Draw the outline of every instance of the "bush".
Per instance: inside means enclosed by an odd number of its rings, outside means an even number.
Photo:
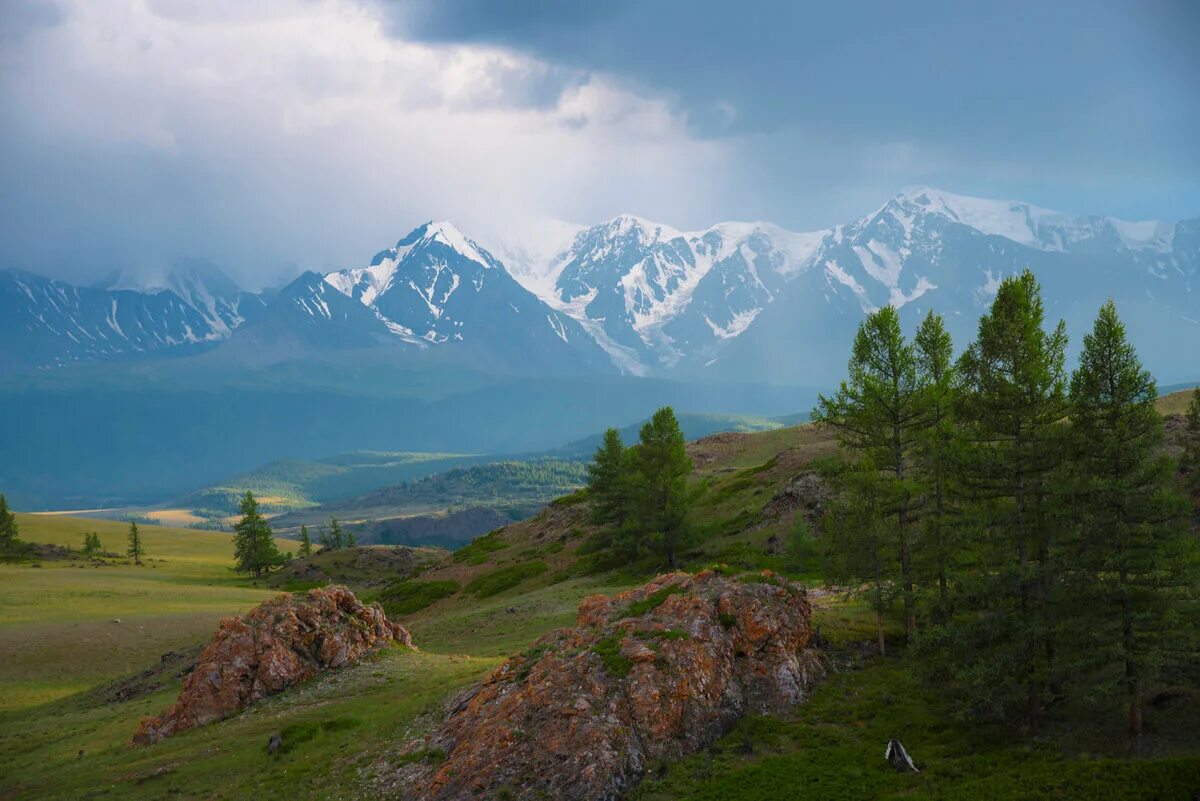
[[[462,548],[454,552],[451,561],[473,565],[484,564],[489,554],[509,547],[509,544],[501,540],[498,535],[503,531],[502,527],[474,540]]]
[[[545,562],[538,561],[515,565],[488,572],[477,577],[467,585],[466,590],[478,598],[485,598],[490,597],[516,586],[526,579],[535,577],[547,571],[548,567]]]
[[[416,612],[429,606],[441,599],[457,593],[461,585],[452,580],[441,580],[425,581],[410,579],[391,582],[379,595],[379,599],[388,615],[401,615]]]
[[[592,650],[600,659],[606,671],[611,675],[619,678],[627,675],[632,667],[632,661],[620,654],[621,643],[621,637],[612,636],[599,641],[594,645]]]
[[[680,585],[667,585],[642,599],[632,603],[621,613],[620,617],[637,617],[654,610],[670,596],[684,591]]]

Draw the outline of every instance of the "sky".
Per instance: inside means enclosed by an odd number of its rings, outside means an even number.
[[[685,230],[726,220],[769,220],[792,230],[814,230],[860,218],[909,185],[931,185],[964,194],[1019,200],[1074,213],[1168,220],[1200,217],[1200,4],[1189,0],[821,3],[618,0],[579,2],[455,0],[5,0],[0,3],[0,268],[21,268],[83,283],[117,270],[148,277],[185,258],[211,261],[250,289],[280,283],[302,270],[358,266],[426,219],[449,219],[480,241],[536,242],[559,220],[585,225],[630,212]]]

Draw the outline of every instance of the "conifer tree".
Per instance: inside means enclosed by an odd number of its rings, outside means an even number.
[[[1071,673],[1092,697],[1111,697],[1116,687],[1127,705],[1131,737],[1141,734],[1144,696],[1169,643],[1185,635],[1172,611],[1180,588],[1178,579],[1190,584],[1191,576],[1172,569],[1189,563],[1178,556],[1186,545],[1183,523],[1187,501],[1171,490],[1171,462],[1161,451],[1163,436],[1161,417],[1156,410],[1157,386],[1130,343],[1111,299],[1101,309],[1091,332],[1085,336],[1079,367],[1071,377],[1070,394],[1075,466],[1073,478],[1075,535],[1070,552],[1072,619],[1068,630],[1079,635]]]
[[[356,547],[356,538],[352,530],[345,532],[345,537],[346,547]]]
[[[905,342],[895,307],[887,306],[868,315],[858,328],[848,366],[848,375],[833,397],[821,396],[812,418],[835,428],[840,443],[856,454],[866,457],[889,479],[886,486],[873,488],[882,515],[892,521],[893,541],[886,549],[898,559],[906,629],[911,634],[915,627],[916,616],[911,534],[912,497],[914,493],[911,452],[923,419],[916,357],[911,346]]]
[[[1063,461],[1066,406],[1064,358],[1067,339],[1062,321],[1051,331],[1044,330],[1045,314],[1038,283],[1029,270],[1002,281],[989,312],[979,319],[978,337],[962,356],[958,365],[965,391],[960,394],[959,417],[967,429],[970,442],[960,476],[971,499],[980,540],[974,550],[974,575],[980,583],[964,596],[974,603],[973,614],[959,622],[962,641],[948,653],[954,674],[975,711],[1008,719],[1020,712],[1032,727],[1037,724],[1047,688],[1057,681],[1051,674],[1055,651],[1049,603],[1057,572],[1052,561],[1059,524],[1051,494]]]
[[[300,545],[298,551],[299,557],[308,557],[312,555],[312,542],[306,525],[301,525],[301,532]]]
[[[19,543],[18,536],[19,531],[15,516],[9,508],[7,500],[4,494],[0,493],[0,552],[8,554],[15,550]]]
[[[327,549],[332,550],[341,549],[344,545],[344,536],[342,528],[336,518],[331,516],[329,523],[328,529],[323,535],[323,544]]]
[[[242,572],[251,572],[257,578],[274,566],[282,564],[283,558],[275,544],[270,526],[260,512],[258,504],[251,492],[247,491],[240,502],[239,511],[241,518],[234,526],[234,538],[236,569]]]
[[[1180,465],[1184,472],[1187,486],[1194,490],[1200,490],[1200,387],[1196,387],[1193,393],[1185,418],[1183,449],[1180,461]]]
[[[957,383],[952,341],[941,316],[930,312],[922,321],[914,338],[923,419],[915,443],[914,460],[920,475],[922,497],[921,522],[915,550],[914,570],[920,582],[927,587],[934,621],[945,622],[952,614],[949,583],[960,559],[960,526],[955,499],[955,481],[960,443],[954,412]]]
[[[687,488],[687,480],[693,465],[686,453],[685,440],[674,413],[670,407],[662,407],[652,417],[641,429],[639,443],[635,451],[635,495],[636,523],[642,532],[660,543],[668,568],[677,568],[678,551],[685,541],[687,533],[687,517],[690,500]]]
[[[588,466],[588,487],[591,503],[591,515],[594,523],[619,527],[625,522],[629,511],[629,483],[630,461],[628,452],[617,429],[611,427],[605,431],[602,443],[596,450],[593,460]]]
[[[131,520],[128,535],[127,556],[133,560],[135,565],[142,565],[141,559],[145,552],[141,536],[136,522]]]
[[[900,576],[899,563],[894,554],[895,528],[888,511],[892,504],[892,487],[886,473],[880,471],[868,455],[846,469],[835,480],[838,492],[823,516],[822,537],[825,577],[828,583],[852,588],[852,593],[865,599],[876,616],[878,646],[881,655],[886,655],[885,616],[893,604]]]

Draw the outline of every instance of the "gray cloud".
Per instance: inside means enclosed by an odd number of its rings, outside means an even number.
[[[1070,211],[1167,218],[1200,215],[1200,47],[1200,10],[1194,3],[871,3],[818,11],[788,2],[692,3],[379,2],[372,0],[59,1],[12,0],[0,12],[0,267],[22,267],[83,280],[123,268],[153,272],[182,257],[207,258],[251,286],[274,282],[302,268],[324,269],[359,263],[424,219],[449,217],[478,235],[516,237],[547,216],[586,224],[627,210],[692,229],[723,219],[767,218],[794,229],[814,229],[862,215],[905,184],[928,183],[963,192],[1024,199]]]

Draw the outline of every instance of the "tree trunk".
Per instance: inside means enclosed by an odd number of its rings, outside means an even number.
[[[881,656],[886,656],[886,644],[884,624],[884,614],[882,610],[876,610],[878,646]]]

